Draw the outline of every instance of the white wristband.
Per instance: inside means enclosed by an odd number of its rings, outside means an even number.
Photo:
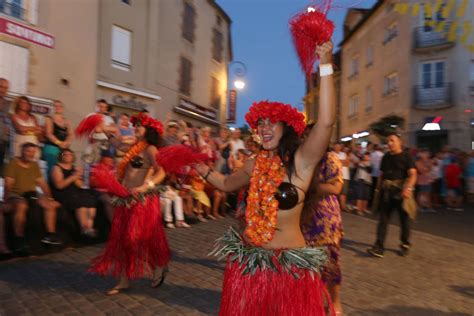
[[[334,72],[332,64],[321,64],[320,63],[319,68],[320,77],[329,76],[327,75],[332,75]]]

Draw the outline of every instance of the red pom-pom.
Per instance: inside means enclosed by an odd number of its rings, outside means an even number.
[[[94,114],[85,118],[80,122],[75,131],[76,135],[79,137],[88,137],[95,129],[98,126],[103,122],[103,115],[101,114]]]
[[[188,146],[182,145],[174,145],[161,148],[157,156],[157,160],[158,164],[164,168],[167,173],[183,173],[183,168],[192,164],[202,162],[206,162],[209,158],[207,154],[200,153]]]
[[[326,18],[326,13],[318,9],[308,10],[297,15],[290,20],[290,28],[294,44],[303,70],[307,76],[312,75],[314,64],[319,57],[315,53],[316,47],[330,40],[334,30],[334,23]]]
[[[91,184],[96,188],[105,190],[108,193],[115,196],[123,198],[128,197],[130,193],[127,188],[120,184],[114,175],[109,165],[102,163],[93,167],[91,171]]]

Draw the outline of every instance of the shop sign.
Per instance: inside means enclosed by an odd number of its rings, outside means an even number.
[[[149,107],[149,105],[138,100],[135,96],[131,96],[129,99],[125,99],[123,96],[119,95],[115,95],[112,99],[112,104],[129,108],[134,109],[140,111]]]
[[[0,17],[0,33],[6,34],[11,36],[49,48],[54,48],[55,43],[55,39],[52,35],[45,33],[15,22]]]

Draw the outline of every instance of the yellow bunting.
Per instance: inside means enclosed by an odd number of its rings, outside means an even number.
[[[458,17],[463,17],[465,13],[468,3],[468,0],[463,0],[461,5],[458,9],[457,14]]]
[[[471,34],[472,30],[472,26],[470,22],[466,21],[465,23],[464,21],[462,36],[461,34],[460,40],[462,44],[464,44],[466,43],[468,38]]]
[[[419,3],[415,3],[412,8],[412,16],[418,16],[420,12],[420,5]]]
[[[438,21],[437,27],[436,25],[435,31],[441,33],[439,32],[443,32],[446,28],[446,22],[444,21],[440,21],[439,23]]]
[[[433,17],[433,13],[431,3],[425,3],[424,6],[424,17],[428,19],[431,19]]]
[[[407,13],[409,8],[409,4],[408,3],[404,3],[400,2],[395,4],[395,11],[401,14],[405,14]]]
[[[444,7],[442,11],[442,17],[443,19],[447,19],[454,7],[456,3],[456,0],[449,0],[449,2]]]
[[[450,42],[454,42],[456,40],[458,24],[456,21],[451,24],[448,35],[448,41]]]

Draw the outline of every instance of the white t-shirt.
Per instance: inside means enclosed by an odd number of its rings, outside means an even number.
[[[343,179],[346,180],[350,180],[350,175],[349,168],[346,166],[342,166],[342,171]],[[341,161],[341,162],[347,159],[347,157],[346,153],[341,151],[342,152],[336,153],[338,152],[334,152],[339,158]]]
[[[232,149],[232,153],[235,158],[237,158],[237,153],[239,149],[245,149],[245,145],[243,141],[244,140],[239,139],[235,140],[234,139],[230,139],[230,141]]]
[[[375,151],[370,154],[370,161],[373,169],[372,170],[372,177],[379,177],[380,175],[380,166],[383,155],[384,155],[383,152],[379,151]]]

